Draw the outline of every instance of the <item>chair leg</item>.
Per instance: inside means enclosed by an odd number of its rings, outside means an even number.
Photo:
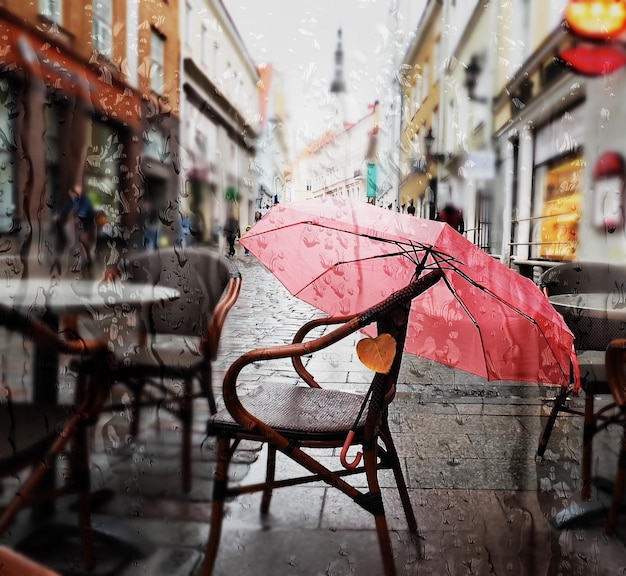
[[[586,390],[585,395],[584,423],[583,430],[583,448],[581,480],[582,484],[581,489],[581,499],[584,501],[590,500],[591,496],[592,451],[593,443],[593,439],[596,433],[597,425],[596,419],[594,413],[594,393],[593,388]]]
[[[414,533],[417,533],[418,529],[417,523],[412,505],[410,499],[405,479],[402,470],[400,461],[387,422],[384,421],[381,423],[380,436],[384,443],[391,463],[397,487],[403,507],[409,530]]]
[[[208,401],[210,413],[212,415],[216,414],[217,410],[215,398],[213,390],[212,375],[212,367],[210,361],[206,361],[203,365],[201,372],[200,382],[201,388]]]
[[[182,461],[181,465],[182,469],[182,487],[184,492],[187,493],[191,490],[192,479],[191,478],[191,445],[193,421],[192,392],[191,388],[193,380],[190,378],[185,381],[184,396],[181,406],[180,417],[182,424],[183,439],[182,446]]]
[[[221,534],[228,478],[228,470],[231,456],[230,443],[227,438],[218,438],[218,444],[217,465],[214,479],[213,498],[209,534],[205,553],[205,557],[201,572],[201,576],[210,576],[212,575],[218,550]]]
[[[537,450],[537,454],[540,458],[544,455],[548,442],[559,412],[564,404],[570,391],[569,387],[562,387],[561,390],[555,400],[547,422],[542,434]]]
[[[268,451],[266,471],[266,482],[269,483],[274,481],[275,475],[276,449],[272,444],[268,444]],[[268,513],[272,495],[272,487],[266,487],[263,491],[261,506],[261,514],[266,514]]]
[[[385,576],[396,576],[396,572],[391,543],[378,479],[377,450],[376,446],[367,449],[364,445],[363,456],[369,491],[368,498],[376,502],[368,507],[374,516]]]
[[[625,423],[622,437],[621,448],[618,461],[618,468],[614,488],[612,500],[604,530],[608,535],[613,534],[623,500],[626,481],[626,423]]]
[[[86,424],[79,422],[71,452],[71,473],[78,490],[79,499],[78,514],[79,527],[82,541],[84,562],[86,570],[91,570],[95,567],[96,561],[94,549],[94,539],[91,515],[92,506],[89,463],[89,446]]]

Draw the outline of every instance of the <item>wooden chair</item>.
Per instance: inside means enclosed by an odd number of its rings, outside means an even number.
[[[32,471],[19,486],[15,494],[0,514],[0,535],[4,534],[14,521],[18,513],[27,506],[38,506],[47,499],[62,496],[68,489],[79,494],[78,516],[85,568],[92,569],[95,565],[93,534],[91,519],[91,499],[89,469],[89,450],[87,434],[87,427],[95,421],[108,397],[109,389],[108,354],[105,347],[96,342],[77,340],[66,341],[42,322],[33,318],[27,318],[4,306],[0,306],[0,324],[9,330],[19,332],[39,346],[55,348],[61,353],[91,358],[90,365],[93,369],[90,378],[84,370],[78,374],[75,389],[75,402],[71,405],[44,405],[14,399],[10,386],[6,388],[0,404],[0,478],[15,477],[18,473],[32,467]],[[56,460],[70,445],[69,468],[71,481],[58,489],[49,478],[49,473]]]
[[[137,435],[141,408],[156,405],[168,409],[179,417],[183,426],[182,463],[182,482],[185,493],[191,489],[191,463],[192,407],[193,399],[202,396],[207,399],[210,412],[214,415],[216,408],[212,384],[212,362],[216,359],[221,333],[228,313],[237,300],[241,285],[241,276],[235,265],[229,260],[207,247],[196,247],[180,250],[173,248],[139,254],[131,260],[128,276],[130,281],[165,285],[180,290],[182,298],[164,304],[154,305],[142,312],[142,334],[139,346],[116,354],[117,364],[114,377],[116,383],[124,384],[131,392],[133,399],[133,411],[130,434]],[[173,381],[183,381],[182,393],[171,385]],[[111,406],[111,410],[120,410],[123,406]],[[199,389],[194,389],[194,381],[199,382]]]
[[[623,502],[626,479],[626,377],[625,372],[626,350],[626,339],[616,339],[609,344],[606,351],[606,368],[608,383],[618,412],[612,420],[619,423],[623,428],[620,452],[618,459],[618,468],[614,485],[612,501],[605,526],[605,532],[610,534],[614,532],[620,510]]]
[[[377,472],[381,469],[392,469],[410,532],[417,532],[417,525],[399,460],[387,420],[389,402],[393,399],[403,351],[411,300],[439,280],[443,274],[436,270],[391,296],[380,304],[360,314],[348,317],[334,317],[315,320],[304,325],[297,333],[292,344],[271,348],[257,349],[247,353],[234,362],[227,372],[223,384],[225,407],[208,420],[207,433],[216,437],[218,450],[210,528],[202,574],[208,576],[212,573],[218,549],[226,499],[243,493],[262,492],[261,513],[268,511],[273,489],[321,480],[343,492],[374,517],[386,576],[393,576],[396,572]],[[395,340],[395,356],[388,374],[376,373],[366,396],[322,388],[301,362],[302,357],[322,350],[373,322],[377,323],[378,334],[390,334]],[[252,363],[290,357],[296,371],[308,386],[282,385],[265,381],[253,394],[240,398],[237,392],[237,377],[243,368]],[[259,484],[232,487],[228,485],[228,467],[237,445],[244,439],[267,443],[269,447],[266,480]],[[283,480],[275,480],[275,455],[278,450],[307,469],[309,475]],[[341,459],[345,469],[329,469],[313,457],[314,449],[324,449],[343,447]],[[344,480],[347,476],[364,472],[367,478],[368,492],[359,490]],[[360,457],[351,463],[346,460],[346,452],[352,438],[362,449],[363,465],[359,465]],[[321,325],[340,325],[324,336],[303,342],[309,331]]]
[[[584,406],[583,410],[570,406],[568,400],[572,392],[571,387],[563,387],[557,396],[540,440],[537,453],[540,457],[544,455],[555,422],[560,412],[584,416],[583,439],[582,479],[581,496],[583,500],[589,500],[591,493],[591,455],[593,438],[598,430],[598,423],[606,418],[606,414],[612,409],[609,405],[599,411],[595,411],[594,398],[596,394],[610,394],[605,367],[605,349],[614,338],[626,337],[626,322],[601,318],[591,318],[572,311],[563,314],[564,320],[574,335],[576,352],[580,371],[581,387],[585,394]],[[626,266],[596,262],[572,262],[556,266],[546,271],[541,277],[540,284],[548,296],[560,294],[605,292],[609,289],[622,290],[626,285]]]

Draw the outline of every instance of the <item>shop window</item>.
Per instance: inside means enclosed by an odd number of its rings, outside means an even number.
[[[572,260],[577,257],[578,239],[578,226],[581,214],[582,195],[580,182],[584,165],[583,153],[579,153],[573,156],[550,162],[542,169],[545,173],[544,178],[538,178],[537,182],[542,182],[542,200],[540,218],[538,219],[539,235],[538,253],[539,257],[555,260]]]
[[[0,232],[7,232],[12,229],[14,213],[16,202],[15,170],[16,154],[17,150],[15,128],[15,119],[17,115],[17,101],[15,93],[6,79],[0,79]]]
[[[122,145],[116,129],[112,125],[96,121],[92,121],[88,128],[86,164],[86,192],[99,216],[108,223],[119,224],[122,216],[123,204],[120,194],[119,177],[121,154]]]

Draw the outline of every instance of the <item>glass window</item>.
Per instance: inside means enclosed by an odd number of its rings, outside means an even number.
[[[6,79],[0,79],[0,232],[8,232],[12,229],[16,198],[15,173],[15,163],[17,150],[15,128],[15,120],[18,116],[16,94]]]
[[[151,89],[158,94],[162,94],[164,89],[164,66],[165,40],[157,31],[153,30],[152,32],[151,45],[151,69],[150,73],[151,85]]]
[[[112,9],[112,0],[95,0],[93,4],[93,37],[94,49],[99,53],[107,57],[111,57],[112,53],[112,20],[113,16]]]
[[[101,211],[109,223],[119,223],[123,204],[120,197],[119,186],[119,169],[122,149],[117,131],[111,125],[93,120],[88,127],[86,165],[86,192],[96,211]]]
[[[62,24],[62,0],[39,0],[39,12],[44,16],[50,20],[55,22],[58,24]]]

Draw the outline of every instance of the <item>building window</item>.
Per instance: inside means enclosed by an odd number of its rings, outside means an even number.
[[[151,69],[150,73],[151,85],[151,89],[158,94],[162,94],[164,90],[164,65],[165,41],[162,35],[155,30],[152,31],[151,46]]]
[[[17,150],[15,128],[15,123],[18,108],[16,94],[6,79],[0,79],[0,232],[7,232],[12,229],[16,198],[15,179],[15,157]]]
[[[112,53],[112,22],[113,18],[112,7],[112,0],[95,0],[93,3],[93,42],[95,51],[106,57],[111,57]]]
[[[210,55],[210,42],[209,33],[207,27],[203,24],[201,28],[201,60],[203,65],[208,67],[209,63]]]
[[[188,1],[185,5],[185,26],[184,30],[185,36],[185,42],[187,46],[192,46],[193,21],[193,17],[194,15],[192,6]]]
[[[39,12],[44,16],[50,20],[58,24],[62,24],[62,0],[39,0]]]

